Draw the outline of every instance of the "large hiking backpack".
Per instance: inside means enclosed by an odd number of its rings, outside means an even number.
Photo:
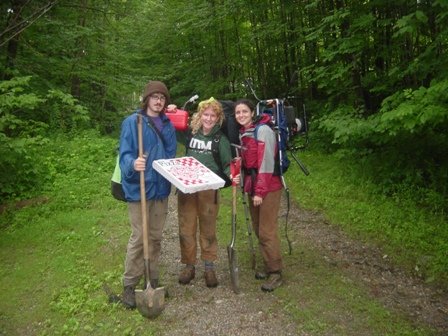
[[[310,175],[305,166],[304,166],[293,152],[299,149],[304,149],[308,144],[308,126],[304,101],[302,103],[303,111],[302,116],[295,112],[294,108],[288,104],[285,105],[289,98],[296,99],[296,97],[289,97],[290,90],[293,84],[297,80],[298,71],[295,71],[292,77],[284,99],[278,99],[260,100],[257,96],[249,80],[246,81],[248,85],[255,97],[259,102],[257,105],[257,115],[266,114],[271,115],[272,128],[276,131],[278,144],[279,174],[285,191],[287,203],[287,209],[285,217],[285,232],[289,247],[289,255],[292,251],[292,246],[287,233],[290,204],[289,190],[283,175],[288,169],[290,164],[289,159],[286,153],[288,151],[294,160],[306,175]],[[294,141],[300,136],[305,136],[305,144],[300,146]]]
[[[258,129],[261,125],[268,125],[275,131],[277,139],[277,151],[275,159],[274,175],[281,176],[286,173],[290,165],[290,161],[287,154],[289,133],[287,125],[287,122],[282,103],[277,98],[264,104],[259,103],[257,106],[257,115],[261,116],[262,114],[266,114],[270,116],[271,120],[270,124],[260,123],[256,126],[254,133],[254,138],[256,142]]]
[[[240,144],[239,136],[239,132],[241,125],[236,121],[234,113],[235,106],[235,102],[228,100],[224,100],[220,102],[222,106],[225,118],[223,124],[221,128],[222,132],[226,135],[230,143],[236,145]],[[231,146],[232,157],[237,157],[236,148],[233,146]]]
[[[111,180],[111,193],[115,199],[126,202],[125,194],[122,186],[121,179],[121,170],[119,164],[119,156],[117,152],[116,163],[113,174]],[[118,153],[118,149],[117,147],[117,151]]]

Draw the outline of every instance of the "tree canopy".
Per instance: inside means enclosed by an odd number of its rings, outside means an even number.
[[[13,197],[15,193],[9,182],[30,146],[46,140],[51,133],[96,129],[103,135],[116,133],[124,116],[139,105],[139,96],[148,80],[162,80],[169,87],[174,103],[180,105],[192,95],[234,100],[244,96],[253,98],[246,82],[251,82],[260,98],[282,98],[295,70],[300,74],[290,93],[307,102],[315,145],[331,151],[352,155],[376,169],[378,184],[385,191],[393,193],[393,186],[404,182],[430,189],[446,196],[447,177],[448,73],[448,3],[442,0],[368,0],[302,0],[292,1],[270,0],[99,0],[12,0],[1,4],[0,43],[2,57],[0,63],[0,124],[2,197]]]

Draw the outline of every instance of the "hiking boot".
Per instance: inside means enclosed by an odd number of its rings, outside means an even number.
[[[136,307],[135,290],[135,286],[125,286],[124,289],[123,293],[122,302],[123,306],[128,309],[135,309]]]
[[[191,283],[189,282],[195,278],[195,268],[185,267],[181,273],[180,274],[178,279],[180,284],[181,284],[185,285]]]
[[[268,278],[268,274],[265,270],[261,270],[261,271],[256,272],[255,277],[255,279],[260,280],[264,280]]]
[[[266,283],[261,286],[261,290],[263,291],[270,292],[274,291],[274,289],[282,285],[282,277],[281,273],[270,273],[268,279]]]
[[[214,270],[206,270],[204,274],[206,286],[210,288],[217,287],[218,285],[218,281],[215,275],[215,274]]]

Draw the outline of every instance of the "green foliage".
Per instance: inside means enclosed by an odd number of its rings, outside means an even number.
[[[448,183],[448,161],[444,153],[448,145],[448,139],[445,131],[448,127],[448,105],[443,93],[448,91],[448,81],[444,80],[440,82],[433,81],[429,88],[420,87],[417,91],[409,89],[395,94],[385,99],[379,113],[366,118],[362,110],[354,111],[349,107],[336,109],[334,112],[319,119],[318,127],[331,138],[333,143],[347,150],[343,152],[352,159],[362,161],[367,174],[371,173],[379,191],[391,195],[406,190],[409,198],[433,212],[447,212],[446,200],[448,196],[448,191],[446,187]]]
[[[111,139],[106,139],[106,141],[97,141],[98,137],[98,133],[93,131],[65,136],[61,135],[56,136],[51,143],[46,149],[47,157],[43,163],[47,168],[48,174],[45,180],[45,188],[50,195],[57,191],[57,197],[63,196],[54,206],[58,205],[58,210],[62,210],[61,206],[67,209],[82,208],[99,197],[98,190],[94,188],[85,188],[103,173],[111,174],[115,165],[117,140]],[[106,183],[110,183],[110,176]],[[104,164],[99,164],[99,162],[104,162]]]
[[[350,107],[342,106],[332,111],[334,112],[325,115],[317,120],[317,127],[330,137],[332,137],[332,144],[343,144],[357,140],[360,141],[364,140],[366,135],[371,134],[374,128],[372,124],[362,116],[362,111],[356,110]]]
[[[446,79],[440,82],[433,81],[429,88],[421,87],[417,90],[407,89],[402,92],[398,92],[384,100],[379,114],[375,119],[378,123],[375,131],[381,134],[386,134],[392,137],[402,133],[412,133],[417,135],[422,134],[432,129],[445,129],[448,124],[448,103],[443,95],[448,91],[448,80]]]
[[[16,77],[8,81],[0,81],[0,130],[4,137],[16,137],[24,135],[27,136],[37,133],[38,134],[43,134],[46,128],[45,124],[37,122],[33,120],[28,120],[24,115],[28,116],[32,111],[34,112],[45,100],[33,93],[25,92],[28,88],[31,77]]]
[[[48,121],[51,129],[58,129],[61,131],[76,130],[80,130],[88,128],[87,122],[90,120],[87,109],[78,103],[80,102],[70,94],[66,94],[57,90],[50,90],[45,98],[47,103],[44,108],[48,113]]]
[[[349,1],[344,5],[315,1],[309,2],[259,1],[256,6],[244,0],[212,2],[200,0],[189,2],[171,0],[164,2],[113,1],[104,7],[102,3],[76,3],[77,12],[58,4],[22,33],[17,54],[9,55],[13,61],[3,64],[4,74],[17,74],[13,81],[2,82],[3,88],[13,88],[2,99],[9,112],[2,112],[0,142],[4,147],[4,174],[1,180],[5,198],[18,199],[23,191],[36,188],[30,181],[45,178],[52,169],[51,164],[42,166],[37,163],[38,149],[34,150],[51,133],[62,131],[75,133],[84,128],[93,128],[104,134],[118,134],[120,124],[124,116],[139,105],[138,97],[147,81],[157,79],[166,82],[171,90],[173,102],[180,105],[193,94],[234,99],[251,94],[244,82],[249,78],[260,97],[267,98],[283,95],[292,71],[299,68],[298,85],[293,85],[292,92],[315,106],[312,115],[312,137],[328,150],[341,149],[379,171],[376,180],[379,189],[391,195],[400,190],[414,190],[421,204],[440,211],[443,207],[434,195],[445,195],[447,163],[443,153],[446,147],[447,107],[446,99],[448,61],[446,57],[447,7],[441,0],[433,2],[393,3]],[[25,6],[24,13],[34,10],[32,6]],[[152,25],[139,24],[146,21],[149,15]],[[22,155],[26,149],[28,155],[24,164]],[[15,171],[26,172],[19,176]],[[241,10],[250,6],[250,11]]]
[[[445,129],[448,122],[448,104],[443,95],[448,89],[448,79],[441,82],[432,81],[430,88],[421,87],[417,90],[407,89],[402,92],[398,92],[384,100],[380,112],[373,116],[365,117],[363,109],[354,109],[347,106],[338,108],[318,120],[318,127],[326,133],[333,134],[333,143],[344,144],[368,141],[377,145],[381,145],[395,138],[412,135],[420,136],[432,130],[436,132]]]
[[[448,7],[444,1],[423,2],[357,1],[336,2],[308,1],[251,1],[241,0],[207,1],[168,1],[114,0],[107,2],[74,2],[68,6],[59,2],[16,36],[17,40],[6,41],[8,20],[3,21],[0,49],[5,56],[0,66],[2,78],[14,77],[0,82],[0,198],[5,202],[47,194],[53,197],[43,214],[4,216],[2,227],[18,227],[37,216],[80,209],[100,201],[107,191],[92,188],[92,183],[106,183],[113,168],[115,140],[98,143],[98,134],[117,134],[123,117],[139,105],[138,97],[147,81],[157,79],[166,82],[171,91],[173,102],[181,106],[193,93],[201,96],[234,99],[251,95],[245,81],[249,78],[261,98],[282,97],[293,70],[300,69],[297,85],[293,85],[291,93],[302,97],[310,105],[312,128],[311,143],[337,155],[361,179],[369,181],[367,194],[382,195],[380,199],[396,203],[381,208],[387,218],[376,221],[379,215],[368,207],[368,202],[345,209],[347,221],[361,227],[364,222],[369,233],[384,232],[384,240],[409,247],[413,244],[429,255],[412,260],[422,276],[437,279],[446,268],[446,259],[427,246],[431,236],[444,229],[432,217],[445,218],[447,210],[448,161],[446,157],[447,139],[447,29]],[[339,208],[333,201],[338,196],[347,197],[358,192],[345,186],[348,182],[339,177],[336,182],[344,181],[335,191],[328,187],[333,182],[330,178],[322,185],[316,185],[302,185],[321,206]],[[49,333],[74,333],[81,325],[77,317],[70,317],[63,328],[49,327]],[[303,328],[320,332],[330,331],[329,325],[311,321]],[[35,5],[31,1],[15,12],[34,18]],[[446,247],[442,239],[434,238],[436,248],[443,251]],[[117,327],[114,332],[132,334],[132,329]],[[409,217],[393,210],[395,205],[408,211]],[[338,176],[331,163],[321,175],[330,172]],[[429,221],[430,225],[420,227],[414,223]],[[75,287],[73,292],[82,297],[83,291]],[[47,326],[58,325],[53,321],[45,321]],[[111,164],[107,169],[98,162]]]
[[[45,136],[46,124],[23,117],[23,111],[33,111],[45,100],[32,93],[25,92],[31,77],[22,77],[0,82],[0,191],[0,198],[3,200],[10,198],[14,199],[26,193],[32,196],[35,184],[35,181],[41,170],[33,153],[33,149],[45,144],[49,140]]]
[[[22,200],[25,195],[32,197],[38,196],[43,190],[42,185],[51,178],[51,167],[41,160],[45,153],[45,146],[49,141],[49,129],[53,132],[70,132],[74,134],[82,128],[82,124],[89,120],[86,109],[82,106],[71,95],[63,93],[57,90],[50,90],[46,96],[40,97],[33,93],[29,93],[31,77],[15,77],[10,80],[0,82],[0,165],[1,169],[0,178],[0,185],[1,189],[0,196],[4,201]]]
[[[414,33],[417,32],[419,24],[422,23],[426,23],[428,22],[428,18],[423,11],[421,11],[417,10],[417,11],[401,18],[401,19],[397,20],[396,26],[396,30],[397,30],[394,35],[395,36],[405,35],[410,33]]]
[[[2,112],[7,113],[6,109],[11,111],[15,111],[17,109],[27,108],[34,109],[37,105],[43,101],[34,94],[24,94],[24,87],[27,87],[31,78],[29,75],[25,77],[15,77],[8,81],[1,81],[0,86],[1,100]]]
[[[79,267],[66,270],[68,273],[75,280],[68,286],[54,295],[53,301],[51,303],[51,308],[66,316],[86,315],[92,317],[93,317],[96,312],[106,309],[107,302],[99,303],[95,298],[91,296],[91,293],[97,291],[102,288],[102,280],[95,276],[94,270],[87,267]]]

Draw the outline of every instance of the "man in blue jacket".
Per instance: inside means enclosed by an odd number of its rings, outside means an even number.
[[[165,84],[158,81],[151,81],[146,86],[142,101],[142,107],[123,121],[121,131],[119,152],[120,156],[120,166],[122,174],[122,184],[126,198],[132,232],[128,242],[124,273],[122,279],[124,289],[122,301],[125,308],[136,308],[135,289],[144,274],[143,237],[140,186],[140,172],[145,171],[146,204],[147,208],[150,276],[151,288],[159,288],[159,261],[163,229],[166,219],[168,200],[172,184],[152,168],[153,160],[175,158],[177,146],[174,126],[164,112],[165,108],[169,103],[170,95]],[[142,114],[143,138],[143,158],[139,157],[138,145],[137,114]]]

